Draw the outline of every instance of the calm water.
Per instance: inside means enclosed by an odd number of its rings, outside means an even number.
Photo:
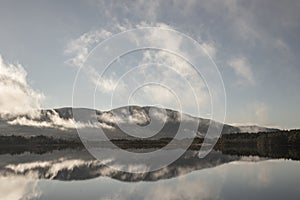
[[[150,173],[138,174],[125,173],[109,168],[104,165],[106,161],[101,162],[93,159],[85,150],[63,150],[40,154],[21,153],[16,155],[4,154],[0,155],[1,164],[0,169],[0,199],[105,199],[230,199],[300,199],[300,161],[277,159],[270,159],[255,157],[243,157],[228,155],[213,151],[207,158],[201,160],[197,158],[196,152],[188,152],[180,159],[170,166]]]

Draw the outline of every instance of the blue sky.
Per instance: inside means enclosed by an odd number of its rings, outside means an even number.
[[[72,88],[78,65],[69,62],[85,52],[74,49],[74,44],[88,51],[100,41],[111,34],[139,26],[156,26],[160,24],[185,33],[206,46],[220,70],[225,85],[227,100],[227,108],[226,123],[249,123],[288,128],[299,128],[300,98],[299,86],[300,82],[300,38],[300,2],[296,0],[292,1],[257,0],[249,1],[243,0],[179,1],[87,1],[34,1],[22,1],[6,0],[0,2],[0,52],[5,66],[21,64],[27,73],[26,81],[31,90],[38,94],[44,95],[40,102],[43,108],[68,106],[72,105]]]

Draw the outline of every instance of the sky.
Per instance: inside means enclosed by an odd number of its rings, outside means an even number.
[[[300,33],[300,2],[296,0],[281,1],[277,0],[247,0],[173,1],[169,0],[107,1],[25,1],[3,0],[0,4],[0,107],[2,111],[15,112],[33,107],[54,108],[72,105],[73,86],[77,72],[93,48],[102,41],[119,32],[144,27],[157,27],[176,30],[196,40],[206,51],[216,65],[222,78],[226,95],[226,123],[235,124],[254,124],[284,128],[299,128],[300,98],[299,86],[300,82],[300,41],[298,37]],[[185,73],[189,65],[178,58],[163,51],[134,52],[113,64],[104,82],[97,82],[94,71],[86,70],[82,78],[88,78],[87,82],[95,83],[101,89],[97,94],[96,108],[106,109],[110,106],[105,95],[115,89],[115,76],[119,76],[128,71],[137,58],[143,61],[134,63],[135,65],[160,59],[169,65],[173,65],[179,74],[186,78]],[[145,87],[135,96],[136,100],[128,103],[164,105],[173,108],[168,100],[173,98],[172,93],[154,86],[150,88]],[[196,100],[199,104],[203,117],[209,117],[210,105],[209,92],[205,88],[205,81],[199,80],[191,72],[187,74],[197,95]],[[134,71],[148,75],[138,79],[141,74],[132,75],[136,78],[126,81],[139,81],[147,78],[150,82],[155,78],[162,80],[179,80],[178,75],[158,66],[154,66],[152,71]],[[190,105],[184,111],[196,115],[195,108],[191,106],[192,96],[181,82],[176,81],[173,86],[178,94],[186,96],[179,98],[183,105]],[[177,38],[167,34],[161,34],[159,44],[167,41],[165,45],[183,51],[189,51]],[[86,94],[78,96],[78,106],[92,107],[91,99],[86,99]],[[77,91],[83,91],[87,85]],[[149,40],[152,45],[154,40]],[[123,104],[118,102],[114,105]]]

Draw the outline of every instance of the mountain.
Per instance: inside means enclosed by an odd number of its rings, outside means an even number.
[[[209,119],[199,118],[186,114],[182,114],[173,110],[147,106],[148,107],[131,106],[114,109],[110,111],[104,111],[82,108],[74,108],[68,107],[56,109],[41,110],[30,114],[15,116],[11,116],[0,119],[0,135],[19,135],[26,136],[43,135],[68,139],[68,138],[79,139],[76,128],[86,132],[101,127],[108,138],[113,139],[129,139],[133,137],[149,137],[149,139],[165,138],[169,137],[173,138],[177,132],[182,133],[179,139],[188,138],[198,137],[204,137],[210,125],[212,136],[220,126],[223,126],[222,134],[249,132],[258,132],[262,131],[267,132],[278,130],[263,127],[253,126],[233,126],[213,121]]]

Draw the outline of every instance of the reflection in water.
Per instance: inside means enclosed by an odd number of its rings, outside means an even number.
[[[219,152],[212,152],[204,159],[199,159],[195,151],[188,151],[179,159],[171,165],[157,171],[140,174],[122,172],[106,166],[107,162],[114,162],[114,159],[102,161],[95,160],[84,150],[67,149],[60,151],[55,151],[43,154],[35,154],[25,153],[18,155],[0,154],[0,182],[1,188],[0,199],[86,199],[87,196],[91,199],[246,199],[280,199],[284,198],[297,199],[300,195],[298,188],[300,182],[299,161],[281,160],[268,160],[257,157],[242,157],[230,155],[225,155]],[[129,168],[134,166],[124,166]]]
[[[51,153],[41,154],[43,155],[25,153],[25,154],[11,156],[6,154],[0,156],[2,161],[0,171],[0,175],[4,177],[15,175],[29,176],[34,178],[43,179],[70,180],[80,180],[89,179],[101,176],[107,176],[118,180],[130,182],[143,181],[154,181],[176,177],[193,171],[213,167],[225,163],[242,159],[241,157],[229,155],[225,155],[219,152],[212,152],[204,159],[199,159],[197,155],[198,151],[188,151],[172,164],[164,168],[152,172],[142,173],[131,173],[123,172],[126,171],[135,171],[135,168],[140,167],[148,168],[146,165],[135,165],[132,163],[122,165],[117,162],[118,158],[113,158],[101,161],[94,159],[86,150],[73,150],[68,149],[61,151],[55,151]],[[103,149],[103,151],[109,151],[108,149]],[[107,164],[108,164],[114,167],[108,167]],[[123,171],[117,169],[123,169]]]
[[[10,200],[21,199],[35,199],[39,197],[41,193],[37,191],[38,182],[36,179],[30,178],[26,176],[10,175],[12,176],[4,177],[0,177],[0,199]]]

